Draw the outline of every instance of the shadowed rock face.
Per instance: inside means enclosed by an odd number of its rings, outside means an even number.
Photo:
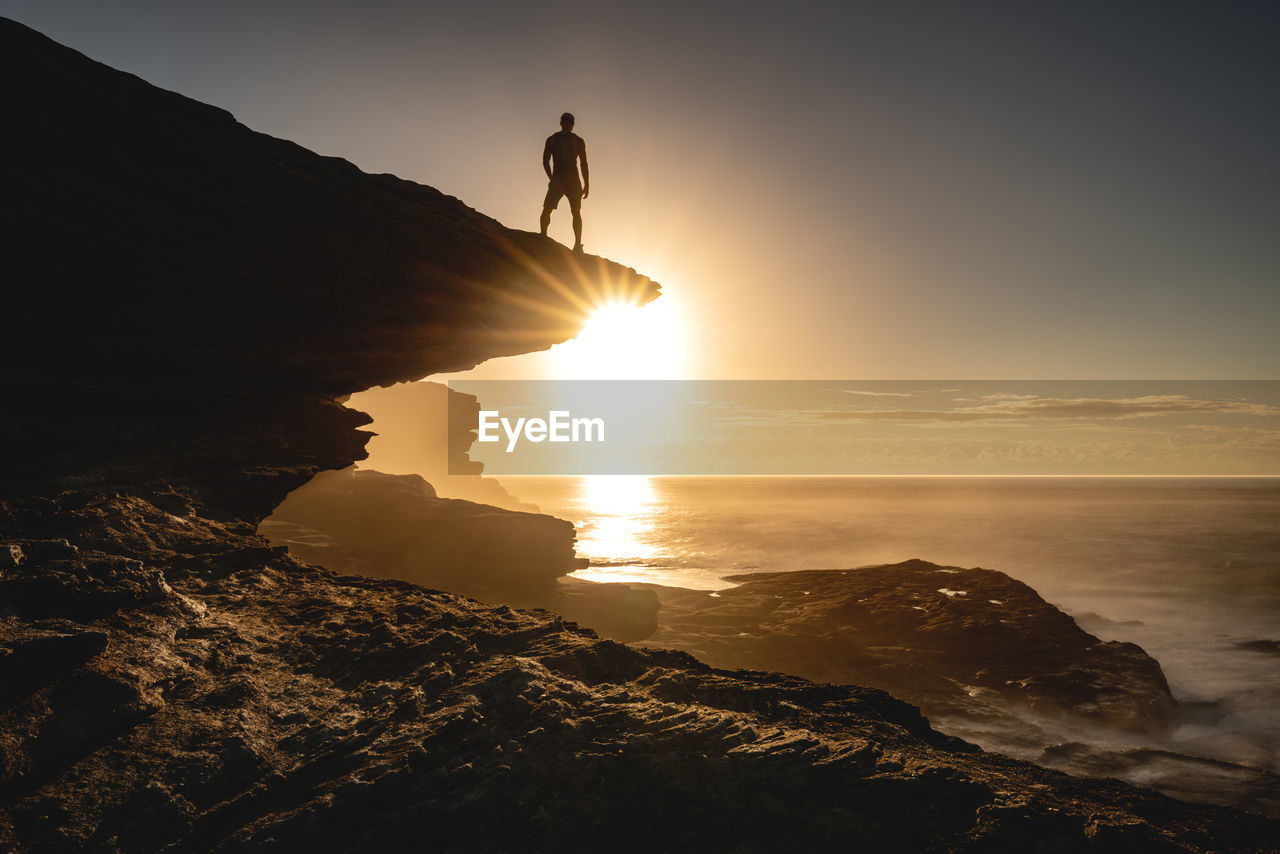
[[[373,417],[372,429],[376,434],[366,447],[369,457],[358,467],[393,474],[418,474],[429,482],[440,495],[516,510],[537,512],[538,508],[512,495],[495,479],[483,476],[484,463],[471,460],[468,453],[477,436],[478,413],[483,407],[475,396],[464,394],[441,383],[423,381],[369,389],[352,396],[348,403]]]
[[[321,473],[292,493],[260,528],[270,538],[289,538],[281,523],[303,526],[326,536],[334,546],[358,564],[349,567],[364,574],[415,581],[429,587],[470,594],[491,589],[499,594],[491,600],[505,601],[502,593],[542,588],[587,563],[575,557],[576,534],[571,523],[548,515],[506,510],[469,501],[437,497],[433,488],[417,475],[394,475],[373,471],[347,470]],[[295,553],[331,568],[339,569],[323,548],[296,541],[289,544]]]
[[[0,222],[5,234],[5,333],[0,339],[6,397],[5,446],[25,449],[0,479],[168,485],[179,478],[197,484],[196,499],[218,513],[241,514],[249,491],[262,488],[253,512],[262,516],[318,469],[339,468],[363,456],[362,416],[335,405],[333,397],[507,355],[545,348],[575,335],[599,293],[629,294],[639,303],[657,297],[658,286],[633,270],[594,256],[579,256],[536,234],[509,229],[429,187],[385,175],[368,175],[350,164],[244,128],[229,114],[100,65],[9,20],[0,20],[0,78],[5,81],[6,130],[0,143]]]
[[[0,850],[204,851],[213,850],[742,850],[1162,850],[1260,848],[1280,835],[1276,822],[1226,809],[1189,805],[1111,781],[1085,781],[984,753],[932,730],[916,709],[878,690],[814,684],[789,676],[715,671],[683,653],[635,650],[599,639],[549,613],[494,607],[386,579],[352,577],[301,564],[254,533],[258,520],[319,468],[344,468],[362,453],[361,416],[334,403],[333,395],[547,344],[569,333],[543,309],[572,306],[606,277],[630,277],[645,298],[654,287],[623,268],[588,258],[582,279],[572,257],[553,245],[503,228],[432,190],[359,170],[245,130],[224,114],[92,63],[12,23],[0,21],[0,58],[7,80],[3,213],[10,306],[0,370],[8,395],[4,439],[16,462],[0,471]]]

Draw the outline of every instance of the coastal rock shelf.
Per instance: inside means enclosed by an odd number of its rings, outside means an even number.
[[[576,536],[572,523],[543,514],[507,510],[468,501],[438,497],[432,486],[416,475],[392,475],[374,471],[343,470],[322,473],[291,494],[260,527],[260,532],[290,549],[297,556],[332,569],[345,569],[382,577],[410,580],[423,585],[470,595],[494,594],[484,598],[501,601],[507,593],[541,588],[588,563],[575,557]],[[324,540],[308,542],[307,534]]]
[[[1191,805],[1114,781],[1086,780],[987,753],[932,729],[916,708],[876,689],[820,684],[776,674],[716,670],[679,651],[638,650],[605,640],[550,613],[489,605],[397,581],[340,574],[301,564],[253,535],[251,526],[171,513],[134,496],[70,494],[7,503],[1,521],[9,558],[0,580],[0,686],[0,847],[9,850],[403,850],[429,841],[436,850],[848,850],[851,840],[870,850],[1027,850],[1033,841],[1050,850],[1249,850],[1280,831],[1279,822],[1225,808]],[[17,530],[41,530],[41,538],[13,536]]]
[[[780,671],[824,682],[872,685],[919,706],[934,726],[990,749],[1074,773],[1139,781],[1189,800],[1242,806],[1272,815],[1280,814],[1280,780],[1263,761],[1246,765],[1222,761],[1175,737],[1179,724],[1196,721],[1203,709],[1183,709],[1174,699],[1158,663],[1135,644],[1099,640],[1025,584],[1001,572],[979,568],[961,569],[914,560],[859,569],[759,573],[728,578],[738,585],[714,593],[652,586],[661,601],[657,631],[641,643],[684,650],[717,667]]]
[[[525,608],[544,608],[586,625],[607,638],[622,641],[643,640],[657,629],[658,596],[654,592],[621,584],[599,584],[564,577],[588,562],[575,556],[576,534],[571,523],[545,514],[507,510],[469,501],[437,497],[432,486],[416,475],[392,475],[374,471],[347,470],[321,473],[294,492],[257,529],[274,545],[282,546],[303,561],[343,572],[403,580],[487,601]]]
[[[1082,630],[1071,617],[1044,601],[1032,588],[1001,572],[979,568],[963,569],[914,560],[859,569],[761,573],[727,578],[739,585],[713,594],[696,591],[664,591],[660,630],[646,643],[683,648],[718,666],[778,670],[817,680],[877,685],[921,706],[930,717],[971,714],[974,697],[989,693],[1038,715],[1064,717],[1138,733],[1167,734],[1176,719],[1177,707],[1158,663],[1134,644],[1102,641]]]
[[[1236,810],[1188,804],[1114,781],[1081,779],[980,751],[932,728],[916,708],[877,689],[814,683],[773,673],[717,671],[682,651],[641,651],[602,639],[552,613],[489,605],[396,580],[348,575],[304,564],[256,534],[257,524],[293,490],[323,469],[344,469],[363,455],[365,417],[337,401],[358,390],[550,345],[575,333],[584,305],[603,292],[652,299],[658,287],[630,269],[506,228],[438,192],[251,132],[226,114],[99,65],[11,21],[0,20],[0,61],[7,87],[0,218],[5,228],[6,321],[0,365],[8,403],[0,428],[9,460],[0,471],[0,851],[421,850],[1091,850],[1106,851],[1261,850],[1280,837],[1280,822]]]

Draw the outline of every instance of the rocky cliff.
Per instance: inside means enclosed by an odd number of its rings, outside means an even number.
[[[258,493],[251,514],[262,516],[318,469],[341,467],[361,457],[367,436],[352,430],[368,419],[335,404],[334,397],[558,343],[577,333],[596,295],[607,290],[643,302],[658,296],[657,285],[632,270],[594,256],[580,256],[536,234],[512,230],[429,187],[385,175],[367,175],[353,165],[247,129],[228,114],[102,66],[11,21],[2,21],[0,62],[7,114],[0,167],[5,189],[0,221],[5,237],[5,331],[0,340],[8,400],[3,427],[8,448],[23,448],[3,476],[21,483],[124,483],[163,492],[179,481],[211,512],[241,517],[252,490]]]
[[[230,116],[98,65],[11,22],[1,21],[0,45],[9,114],[3,139],[6,323],[0,367],[8,395],[3,431],[10,458],[0,479],[0,849],[21,851],[434,850],[1154,850],[1264,849],[1279,836],[1276,822],[1233,810],[1190,805],[1112,781],[1087,781],[984,753],[933,730],[914,707],[878,691],[761,673],[717,671],[678,651],[637,651],[598,638],[546,611],[513,611],[387,579],[347,576],[302,564],[257,536],[255,526],[289,491],[321,469],[345,467],[362,454],[361,417],[335,400],[355,390],[553,343],[574,331],[565,321],[606,278],[651,299],[657,288],[631,270],[507,229],[428,188],[358,170],[242,128]]]

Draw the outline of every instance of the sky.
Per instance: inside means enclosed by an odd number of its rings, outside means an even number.
[[[660,365],[665,376],[711,379],[1272,379],[1280,377],[1280,163],[1280,5],[1257,2],[1073,2],[609,3],[251,2],[0,0],[0,12],[117,69],[230,111],[247,126],[350,161],[368,172],[389,172],[439,188],[512,227],[534,230],[546,181],[538,157],[562,110],[574,111],[591,160],[592,193],[584,207],[586,249],[635,267],[665,285],[631,358]],[[565,206],[553,219],[552,236],[569,243]]]

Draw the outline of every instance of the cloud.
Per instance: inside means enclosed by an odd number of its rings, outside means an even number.
[[[1180,471],[1189,467],[1194,470],[1202,454],[1198,448],[1176,457],[1164,446],[1132,441],[1099,441],[1069,444],[1040,440],[1011,440],[996,438],[937,437],[904,439],[859,439],[826,449],[821,459],[823,464],[835,469],[842,465],[847,468],[902,473],[946,474],[959,472],[1017,474],[1074,473],[1138,473]],[[1215,465],[1212,470],[1221,470],[1223,466]]]
[[[1026,395],[993,394],[984,396],[985,403],[946,410],[836,410],[825,413],[828,420],[864,420],[918,422],[1006,422],[1011,421],[1081,419],[1101,420],[1145,418],[1192,414],[1210,414],[1272,416],[1280,415],[1280,409],[1271,405],[1240,400],[1196,400],[1183,395],[1152,395],[1124,398],[1055,398]]]
[[[724,413],[715,416],[715,423],[744,425],[803,424],[819,425],[854,421],[912,423],[921,425],[976,424],[1008,425],[1014,423],[1055,422],[1064,429],[1099,421],[1128,421],[1180,415],[1220,415],[1270,417],[1280,416],[1280,408],[1267,404],[1238,400],[1197,400],[1184,395],[1152,395],[1122,398],[1055,398],[1030,395],[992,394],[973,404],[946,409],[850,409],[773,409],[722,402],[708,404]],[[1192,429],[1210,429],[1207,425]]]
[[[844,389],[843,393],[860,396],[879,397],[912,397],[913,393],[901,392],[887,392],[851,389]]]
[[[1280,409],[1269,405],[1239,400],[1196,400],[1183,395],[1149,395],[1132,398],[1023,398],[1002,400],[992,404],[988,409],[1002,413],[1015,413],[1028,414],[1032,417],[1075,418],[1131,418],[1193,413],[1208,413],[1267,416],[1280,414]]]

